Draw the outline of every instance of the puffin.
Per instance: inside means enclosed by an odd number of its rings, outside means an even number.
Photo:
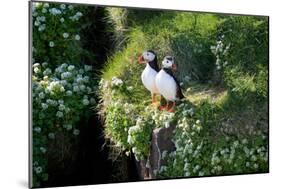
[[[171,56],[165,56],[162,62],[162,68],[160,72],[156,75],[155,82],[157,89],[159,92],[166,100],[167,101],[166,106],[161,106],[160,108],[161,110],[165,110],[165,109],[170,112],[174,112],[174,109],[176,101],[184,98],[180,85],[173,73],[173,70],[176,70],[176,65],[174,62],[174,58]],[[171,108],[169,110],[169,102],[173,102],[173,104]]]
[[[155,78],[158,73],[160,70],[160,69],[157,62],[157,57],[156,53],[152,50],[146,50],[148,51],[144,51],[140,57],[138,58],[138,62],[141,64],[146,64],[146,66],[141,75],[141,78],[142,82],[146,89],[150,91],[151,92],[152,100],[152,104],[158,105],[157,104],[156,99],[156,95],[160,93],[159,92],[155,84]]]

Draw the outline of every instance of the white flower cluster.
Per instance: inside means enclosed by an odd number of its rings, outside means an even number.
[[[36,174],[40,174],[43,170],[41,166],[37,166],[39,167],[35,167],[34,169],[36,173]]]
[[[62,11],[60,9],[54,8],[50,8],[49,11],[49,13],[55,16],[58,15],[62,14]]]
[[[221,40],[216,41],[216,46],[211,46],[211,50],[212,52],[216,57],[216,66],[217,70],[219,70],[224,67],[228,65],[228,61],[225,59],[227,58],[225,58],[228,53],[230,48],[230,44],[226,45],[225,46],[222,40],[224,37],[223,35],[221,38]]]
[[[61,4],[60,7],[62,10],[66,9],[66,5],[65,4]]]
[[[141,131],[141,126],[140,128],[139,124],[136,124],[136,125],[129,128],[128,133],[128,137],[127,141],[130,145],[134,145],[135,141],[133,139],[133,135],[138,132]]]
[[[62,16],[68,14],[69,9],[72,12],[71,10],[73,10],[73,6],[71,5],[68,6],[68,10],[65,4],[61,4],[58,8],[54,7],[49,7],[51,6],[47,3],[33,3],[32,10],[32,14],[35,19],[34,22],[34,26],[37,27],[38,27],[38,31],[41,32],[45,30],[46,28],[46,17],[50,16],[48,15],[55,16],[61,16],[61,18],[59,19],[61,23],[64,23],[65,22],[65,18]],[[75,15],[69,17],[70,20],[74,21],[78,21],[83,15],[79,10]],[[74,39],[78,41],[80,40],[80,37],[77,33],[75,36],[74,34]],[[69,36],[69,34],[65,32],[63,35],[64,38],[68,38]],[[49,44],[50,48],[54,46],[54,42],[52,40]]]
[[[189,130],[180,130],[184,133],[175,141],[176,149],[177,150],[169,154],[169,156],[173,161],[173,165],[170,165],[175,168],[182,165],[178,162],[184,161],[184,166],[182,167],[183,175],[178,176],[202,176],[206,175],[206,171],[209,174],[222,174],[225,168],[231,167],[232,170],[236,169],[240,170],[238,167],[238,162],[243,162],[246,164],[240,166],[248,168],[251,170],[258,170],[260,162],[268,162],[268,151],[266,147],[262,146],[258,146],[250,148],[247,147],[248,143],[247,139],[233,141],[230,146],[224,147],[219,147],[214,149],[207,167],[201,159],[202,157],[207,155],[203,151],[205,143],[202,141],[194,145],[192,136],[188,133],[192,132],[188,129]],[[212,150],[211,146],[207,146],[208,150]],[[162,173],[161,169],[158,173]],[[201,160],[202,162],[198,164]]]
[[[69,19],[71,19],[73,21],[77,21],[84,15],[80,12],[78,12],[74,15],[69,17]]]
[[[49,44],[50,47],[54,47],[55,45],[56,44],[52,41],[50,41]]]
[[[46,17],[44,16],[37,16],[34,22],[34,26],[38,27],[38,31],[40,32],[45,30],[46,26],[45,21],[46,23]]]
[[[123,83],[124,82],[120,79],[114,76],[113,78],[112,76],[111,85],[114,86],[121,86]]]
[[[151,116],[153,123],[156,127],[162,127],[169,128],[171,123],[172,123],[175,117],[175,113],[172,113],[164,111],[160,111],[152,107],[148,106],[145,110]]]
[[[74,38],[75,40],[79,41],[80,39],[80,37],[77,33]]]
[[[63,38],[68,38],[69,36],[70,35],[66,32],[63,33]]]
[[[194,114],[194,109],[188,105],[184,103],[183,103],[178,106],[179,110],[180,113],[181,111],[181,115],[184,117],[190,116],[191,118]]]
[[[33,66],[34,73],[33,78],[33,97],[34,101],[40,105],[39,107],[45,111],[51,108],[56,108],[56,114],[55,114],[57,118],[62,118],[70,112],[74,111],[72,105],[67,105],[69,104],[64,102],[70,97],[74,96],[76,100],[80,98],[82,102],[77,104],[86,106],[96,101],[88,96],[92,91],[89,80],[91,80],[87,74],[89,71],[91,66],[86,66],[87,69],[77,69],[74,65],[70,65],[65,63],[57,67],[54,72],[49,68],[47,63],[42,63],[42,65],[36,62]]]
[[[41,127],[35,127],[34,130],[35,132],[40,133],[41,131]]]
[[[39,165],[38,161],[34,161],[33,164],[33,169],[36,174],[41,174],[43,170],[43,168]]]

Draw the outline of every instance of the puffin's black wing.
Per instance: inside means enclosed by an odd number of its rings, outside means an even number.
[[[183,99],[184,98],[184,94],[183,96],[180,85],[177,79],[174,75],[171,69],[165,69],[164,67],[164,71],[172,77],[175,81],[177,85],[177,96],[179,99]]]
[[[156,58],[152,61],[148,63],[152,69],[153,69],[157,72],[161,71],[160,70],[157,62],[157,57],[154,57]]]

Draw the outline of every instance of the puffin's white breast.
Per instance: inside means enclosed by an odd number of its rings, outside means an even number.
[[[177,100],[176,94],[177,92],[177,85],[173,77],[172,77],[163,70],[161,70],[157,75],[155,79],[156,86],[160,94],[166,99],[170,101],[174,101]]]
[[[150,64],[147,64],[145,69],[143,71],[141,77],[143,85],[150,91],[153,93],[159,93],[156,87],[155,82],[155,78],[158,72],[157,72],[148,65]]]

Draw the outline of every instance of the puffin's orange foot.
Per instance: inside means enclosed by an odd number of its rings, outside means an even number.
[[[168,112],[173,113],[175,112],[174,108],[169,108],[171,109],[167,110]]]
[[[166,106],[160,106],[159,109],[161,111],[166,110]]]
[[[174,100],[172,107],[170,109],[166,110],[171,113],[175,112],[175,110],[174,109],[176,104]]]

